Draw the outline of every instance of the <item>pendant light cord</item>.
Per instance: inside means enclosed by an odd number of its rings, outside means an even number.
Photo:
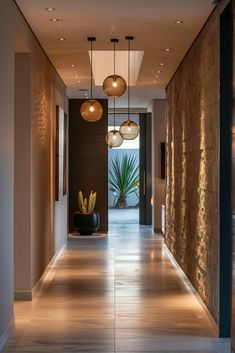
[[[128,39],[128,121],[130,121],[130,39]]]
[[[114,76],[115,74],[116,69],[115,71],[116,68],[116,50],[115,52],[116,48],[115,46],[116,44],[114,41]]]
[[[115,98],[113,98],[114,108],[114,129],[115,131],[116,123],[116,113],[115,108],[116,108],[115,104],[116,102]]]
[[[93,54],[92,56],[93,52],[92,41],[91,39],[91,76],[90,74],[91,78],[91,100],[93,97],[92,85],[93,73],[93,67],[92,69],[93,63]]]

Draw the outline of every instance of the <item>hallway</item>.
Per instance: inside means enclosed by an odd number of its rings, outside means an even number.
[[[16,331],[3,352],[49,352],[53,353],[84,352],[108,353],[119,352],[180,352],[207,353],[218,352],[219,340],[215,338],[215,333],[206,315],[198,301],[185,284],[184,276],[177,273],[167,254],[161,236],[151,234],[150,228],[136,225],[118,225],[114,224],[108,237],[100,239],[90,239],[86,238],[70,239],[67,246],[47,274],[40,290],[32,302],[17,302],[15,306],[16,322]],[[227,349],[220,352],[226,353]]]

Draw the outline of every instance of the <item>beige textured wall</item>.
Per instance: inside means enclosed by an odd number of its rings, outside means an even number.
[[[31,198],[32,220],[31,224],[32,256],[32,288],[43,273],[46,267],[58,249],[58,244],[62,245],[62,237],[64,244],[67,234],[67,223],[61,224],[61,220],[67,218],[67,206],[66,197],[59,201],[54,202],[54,144],[55,118],[55,110],[58,103],[64,110],[68,110],[65,98],[65,86],[48,61],[47,57],[41,52],[41,47],[34,49],[36,55],[32,57],[32,120],[31,137],[32,141],[31,152],[31,170],[32,176],[31,181]]]
[[[194,43],[167,87],[167,161],[166,216],[166,243],[207,306],[214,318],[218,323],[219,263],[219,17],[216,10],[210,18]]]

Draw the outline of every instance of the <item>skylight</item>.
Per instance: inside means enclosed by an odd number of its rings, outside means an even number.
[[[113,51],[93,51],[93,71],[94,81],[96,86],[102,86],[105,78],[113,73]],[[131,67],[130,74],[130,80],[131,86],[135,86],[137,82],[144,53],[144,51],[130,51],[130,61],[131,59],[130,66]],[[116,73],[124,78],[127,83],[128,79],[128,51],[116,51]],[[89,58],[90,56],[90,50],[89,52]]]

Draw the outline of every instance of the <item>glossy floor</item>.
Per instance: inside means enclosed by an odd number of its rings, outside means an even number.
[[[99,239],[80,238],[70,239],[68,245],[63,251],[56,262],[48,273],[38,294],[32,302],[17,302],[15,306],[16,320],[15,334],[10,339],[4,352],[49,352],[53,353],[86,352],[104,353],[125,352],[197,353],[228,352],[225,347],[228,343],[217,339],[211,323],[199,302],[190,290],[182,274],[178,273],[167,253],[161,236],[152,234],[150,228],[133,225],[114,225],[108,237]]]

